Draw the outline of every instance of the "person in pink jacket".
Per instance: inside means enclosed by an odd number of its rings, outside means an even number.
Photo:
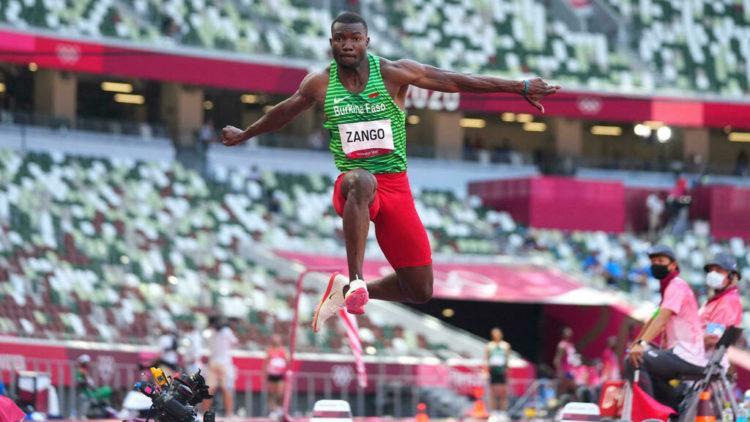
[[[672,249],[663,245],[656,245],[648,253],[651,263],[651,274],[659,280],[662,299],[658,309],[645,325],[628,349],[625,371],[627,379],[633,381],[636,368],[640,370],[639,384],[643,391],[662,403],[675,409],[679,407],[680,397],[668,381],[686,376],[699,376],[703,374],[706,363],[703,335],[696,298],[689,284],[680,277],[679,265]],[[660,347],[652,343],[661,337],[665,338]]]
[[[727,254],[719,253],[703,267],[706,273],[706,284],[712,292],[707,301],[699,310],[699,314],[704,334],[704,341],[707,357],[711,354],[724,331],[730,326],[739,326],[742,320],[743,310],[738,285],[741,275],[737,268],[737,264],[734,258]],[[725,358],[724,366],[728,368],[728,362]]]

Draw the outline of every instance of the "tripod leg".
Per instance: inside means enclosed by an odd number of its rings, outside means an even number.
[[[719,418],[721,417],[724,407],[724,403],[725,403],[723,395],[724,395],[722,387],[720,383],[716,381],[711,381],[710,388],[712,392],[711,398],[714,403],[714,408],[718,412],[716,416]]]
[[[729,381],[724,371],[722,371],[721,376],[721,384],[727,396],[727,400],[730,404],[732,411],[736,419],[738,412],[739,408],[735,397],[733,393],[732,385]]]

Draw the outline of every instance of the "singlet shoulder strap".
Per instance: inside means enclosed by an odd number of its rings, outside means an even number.
[[[332,83],[337,83],[338,81],[338,68],[337,64],[335,60],[331,60],[329,68],[329,85]]]

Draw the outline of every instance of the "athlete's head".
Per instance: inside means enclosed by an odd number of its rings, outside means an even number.
[[[367,48],[369,44],[368,29],[367,24],[361,16],[353,12],[343,12],[334,19],[331,25],[331,34],[330,43],[333,57],[339,66],[346,68],[355,68],[366,58]]]
[[[609,336],[607,339],[606,344],[607,348],[613,349],[616,347],[617,343],[617,337],[615,336]]]
[[[496,327],[491,330],[491,337],[493,341],[498,342],[503,340],[503,334],[501,329],[497,327]]]
[[[280,347],[283,346],[282,339],[280,335],[278,334],[274,334],[273,336],[272,334],[271,342],[272,346],[276,347]]]
[[[562,336],[563,340],[571,340],[573,336],[573,330],[569,327],[564,327],[562,331]]]

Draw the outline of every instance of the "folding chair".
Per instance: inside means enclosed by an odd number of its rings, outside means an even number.
[[[715,409],[722,409],[725,403],[729,403],[731,407],[735,419],[738,413],[738,406],[725,370],[722,365],[722,361],[729,347],[735,343],[741,335],[743,330],[740,328],[730,326],[725,331],[717,344],[716,348],[705,368],[703,376],[695,381],[688,391],[680,406],[680,411],[679,422],[690,422],[694,421],[700,399],[700,393],[710,388],[713,392],[712,396],[714,400]]]

